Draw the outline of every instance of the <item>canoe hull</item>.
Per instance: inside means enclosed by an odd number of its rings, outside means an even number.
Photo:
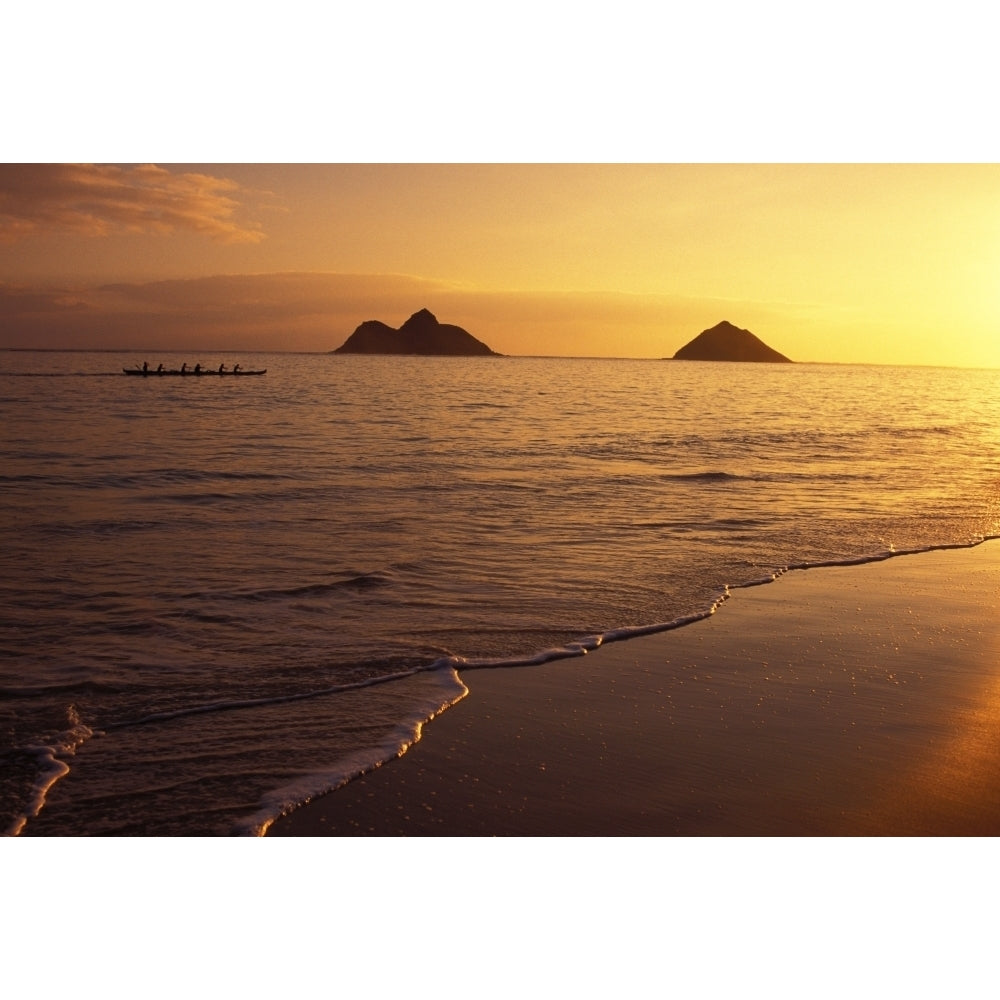
[[[267,369],[259,370],[241,370],[237,372],[229,370],[221,372],[217,370],[203,370],[199,372],[174,370],[165,370],[161,371],[123,368],[124,375],[152,378],[171,376],[180,377],[191,377],[198,378],[206,376],[234,376],[238,377],[249,376],[258,376],[266,374]]]

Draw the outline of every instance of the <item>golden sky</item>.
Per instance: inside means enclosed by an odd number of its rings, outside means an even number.
[[[396,326],[424,306],[505,354],[665,357],[721,319],[747,328],[793,360],[1000,367],[1000,165],[727,165],[482,165],[247,165],[89,166],[0,164],[0,346],[332,350],[364,320],[377,318]]]

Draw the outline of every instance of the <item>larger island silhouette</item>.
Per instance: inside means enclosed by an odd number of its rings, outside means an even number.
[[[765,362],[792,363],[790,359],[767,345],[748,330],[739,328],[727,321],[723,321],[712,328],[705,330],[675,353],[672,360]]]
[[[343,345],[330,353],[379,355],[386,354],[409,355],[487,356],[500,356],[489,347],[458,326],[440,323],[432,313],[425,308],[412,315],[399,329],[393,328],[378,320],[369,320],[360,324]]]

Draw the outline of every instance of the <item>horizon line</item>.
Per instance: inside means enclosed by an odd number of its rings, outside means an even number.
[[[166,354],[191,354],[198,353],[263,355],[268,354],[284,354],[292,356],[383,357],[481,359],[594,360],[651,362],[678,361],[684,364],[724,364],[737,365],[756,364],[787,368],[787,363],[712,360],[698,361],[662,356],[566,355],[543,355],[494,353],[490,355],[350,354],[339,354],[337,348],[327,350],[237,349],[207,348],[194,351],[177,348],[164,348],[0,347],[0,352],[23,353]],[[813,366],[911,368],[940,368],[964,371],[1000,371],[1000,366],[978,365],[957,365],[908,362],[828,361],[790,360],[792,366]]]

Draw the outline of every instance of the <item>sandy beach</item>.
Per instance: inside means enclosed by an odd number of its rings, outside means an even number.
[[[791,571],[770,585],[736,590],[713,617],[675,630],[604,646],[584,656],[533,667],[465,671],[467,698],[425,726],[422,739],[401,757],[275,822],[268,835],[481,836],[704,836],[997,835],[1000,822],[1000,543],[993,541],[971,548],[905,555],[872,564]]]

